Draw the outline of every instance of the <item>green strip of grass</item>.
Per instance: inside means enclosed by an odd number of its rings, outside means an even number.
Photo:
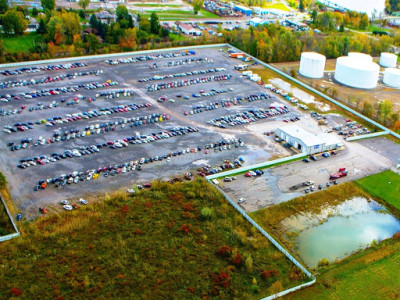
[[[11,291],[21,291],[24,298],[52,299],[57,298],[93,299],[106,297],[114,299],[191,299],[210,298],[233,299],[237,297],[243,299],[258,299],[309,280],[295,266],[232,207],[220,193],[202,178],[190,182],[170,184],[166,182],[153,182],[151,189],[139,191],[129,197],[120,192],[99,202],[68,212],[47,216],[21,226],[24,233],[17,243],[0,244],[1,277],[8,280],[0,280],[0,299],[10,298]],[[261,275],[264,270],[273,271],[268,279],[264,279]],[[228,246],[227,252],[218,253],[222,246]]]
[[[183,5],[175,4],[170,4],[158,3],[160,4],[151,3],[145,4],[147,3],[135,3],[132,5],[140,7],[180,7]]]
[[[39,35],[36,33],[28,33],[30,34],[25,34],[21,36],[12,36],[8,37],[4,35],[1,36],[4,46],[6,50],[13,53],[21,51],[22,52],[29,52],[29,48],[30,50],[34,45],[34,41]]]
[[[365,177],[361,179],[357,180],[357,185],[358,184],[365,190],[372,195],[381,199],[393,206],[400,211],[400,175],[390,170],[381,173]]]

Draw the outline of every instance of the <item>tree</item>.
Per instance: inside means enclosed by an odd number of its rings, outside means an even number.
[[[362,15],[359,26],[361,30],[362,29],[366,29],[369,25],[369,21],[368,16],[367,14],[362,14]]]
[[[81,28],[79,16],[74,12],[65,12],[67,13],[62,13],[61,17],[63,22],[63,26],[64,32],[66,39],[66,43],[70,45],[73,41],[73,36],[76,34],[81,32]]]
[[[302,12],[304,12],[305,7],[304,6],[304,1],[302,0],[300,0],[299,5],[299,10]]]
[[[47,32],[47,28],[46,26],[43,18],[40,18],[39,23],[38,29],[35,31],[39,34],[46,34]]]
[[[372,117],[373,109],[373,108],[372,104],[366,101],[365,101],[363,105],[363,109],[362,111],[364,115],[370,118]]]
[[[116,8],[117,22],[121,21],[119,20],[127,19],[129,14],[128,10],[125,5],[121,4],[119,4]]]
[[[33,7],[32,11],[32,15],[33,17],[37,17],[38,15],[38,11],[36,7]]]
[[[142,19],[139,23],[139,28],[143,31],[149,33],[150,33],[150,27],[151,29],[150,22],[146,19]]]
[[[8,9],[8,0],[0,0],[0,13],[5,13]]]
[[[318,13],[316,9],[315,9],[311,12],[311,16],[312,22],[314,25],[317,19]]]
[[[5,59],[4,60],[5,54],[5,48],[2,40],[0,38],[0,63],[4,63]],[[1,174],[0,177],[1,179]]]
[[[55,0],[41,0],[41,4],[44,10],[48,10],[50,11],[54,10],[55,6]]]
[[[193,0],[192,4],[194,12],[194,14],[196,14],[197,15],[200,10],[203,6],[204,2],[204,0]]]
[[[156,13],[154,12],[151,13],[150,22],[150,32],[158,35],[160,32],[160,26],[158,17]]]
[[[86,36],[86,49],[89,54],[91,54],[95,53],[98,48],[100,43],[98,37],[95,35],[91,33],[90,34]]]
[[[78,3],[79,6],[85,11],[89,4],[90,4],[90,0],[79,0]]]
[[[10,34],[13,33],[17,35],[22,35],[27,28],[28,26],[28,22],[25,18],[23,14],[19,11],[12,9],[12,10],[5,11],[7,12],[3,15],[2,21],[3,25],[3,29],[6,34]]]
[[[134,29],[127,29],[125,32],[124,36],[120,39],[120,44],[119,42],[120,47],[124,49],[124,50],[133,51],[137,41],[137,34],[136,36],[137,28],[132,28]]]

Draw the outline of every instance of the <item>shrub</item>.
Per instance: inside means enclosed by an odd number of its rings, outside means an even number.
[[[213,215],[213,209],[208,207],[205,207],[201,209],[201,218],[205,220],[211,219]]]
[[[238,251],[234,257],[232,263],[233,261],[233,264],[237,266],[241,266],[243,262],[242,256],[239,251]]]
[[[186,234],[188,234],[190,232],[191,226],[190,224],[183,224],[179,229],[179,231],[181,231],[185,233]]]
[[[14,296],[19,296],[23,293],[22,292],[20,289],[16,288],[12,288],[11,291],[11,295]]]
[[[0,172],[0,188],[4,188],[6,187],[7,183],[6,177]]]
[[[223,257],[230,257],[232,252],[232,249],[229,247],[225,245],[223,246],[218,250],[218,254]]]
[[[257,285],[253,285],[255,284],[251,285],[251,289],[254,294],[258,294],[259,292],[259,286]]]
[[[328,259],[324,257],[324,258],[321,259],[318,263],[318,267],[321,267],[329,265],[330,263]]]
[[[223,271],[218,272],[220,273],[214,274],[213,275],[213,282],[216,286],[220,286],[226,288],[230,285],[231,281],[231,275]]]
[[[186,211],[193,211],[194,209],[193,205],[190,203],[184,203],[182,206],[182,208]]]
[[[253,268],[253,260],[251,256],[251,254],[249,254],[246,259],[245,262],[246,270],[250,273],[252,272]]]
[[[394,234],[393,237],[395,239],[400,239],[400,232],[398,232]]]
[[[276,270],[265,270],[261,273],[261,277],[265,280],[267,280],[272,276],[276,277],[278,275],[278,271]]]

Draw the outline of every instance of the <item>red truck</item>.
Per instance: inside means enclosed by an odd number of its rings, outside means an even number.
[[[346,168],[340,168],[338,173],[332,174],[330,176],[330,180],[333,180],[341,178],[347,176],[347,172]]]

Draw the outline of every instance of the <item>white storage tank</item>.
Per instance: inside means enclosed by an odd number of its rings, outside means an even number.
[[[348,57],[350,57],[356,60],[366,62],[373,62],[373,58],[370,55],[358,52],[349,52],[348,55]]]
[[[397,63],[397,55],[391,53],[383,52],[382,51],[380,58],[380,63],[379,63],[382,67],[391,68],[395,68]]]
[[[364,58],[358,59],[353,56],[349,57],[339,57],[336,62],[335,79],[339,82],[345,85],[352,87],[366,89],[371,89],[376,87],[379,77],[379,72],[380,68],[379,65],[373,62],[367,62]]]
[[[299,72],[302,75],[306,77],[313,78],[321,78],[324,76],[324,72],[326,60],[325,56],[315,52],[303,52],[301,55],[300,65]]]
[[[383,83],[391,87],[398,88],[400,88],[400,71],[399,69],[391,68],[386,68],[384,74]]]

